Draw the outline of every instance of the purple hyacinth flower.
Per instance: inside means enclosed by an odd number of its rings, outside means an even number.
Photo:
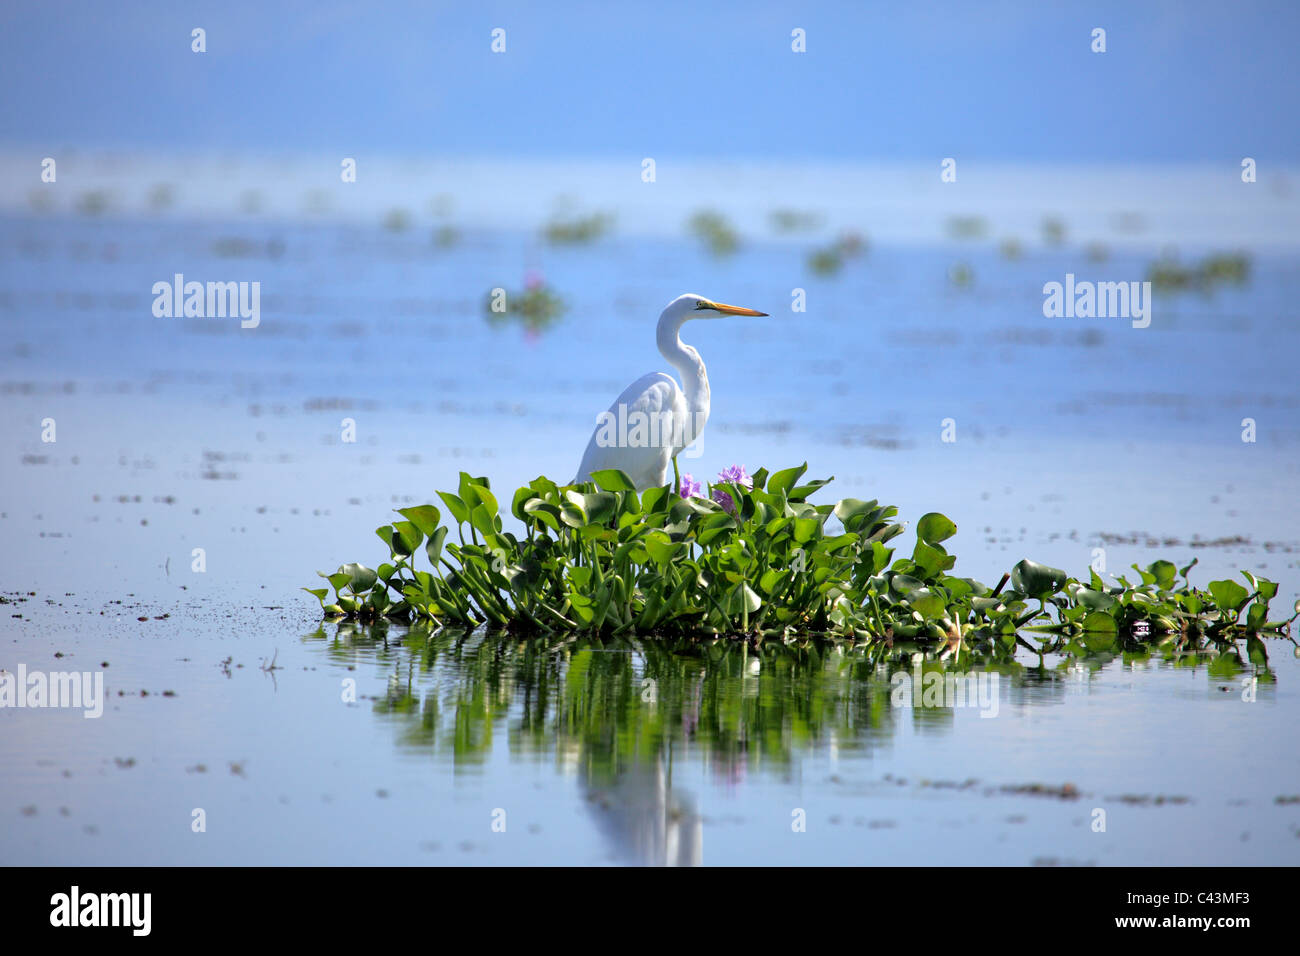
[[[679,496],[683,498],[692,497],[699,497],[701,490],[701,486],[700,482],[696,481],[690,473],[682,473],[679,489]]]
[[[746,472],[742,465],[734,465],[719,472],[716,483],[723,484],[729,483],[738,485],[748,490],[753,488],[753,479]],[[712,499],[718,503],[729,513],[735,514],[734,502],[730,494],[723,490],[715,488],[712,492]]]

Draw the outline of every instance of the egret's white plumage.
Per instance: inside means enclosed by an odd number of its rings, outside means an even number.
[[[714,319],[729,315],[763,316],[767,313],[714,302],[698,295],[686,294],[674,299],[661,314],[656,331],[659,350],[681,376],[682,387],[667,373],[655,372],[641,377],[624,390],[597,422],[574,481],[588,481],[592,472],[604,469],[620,469],[628,475],[639,490],[666,484],[668,467],[678,453],[692,443],[703,429],[710,411],[710,392],[706,368],[697,350],[679,339],[681,326],[690,319]]]

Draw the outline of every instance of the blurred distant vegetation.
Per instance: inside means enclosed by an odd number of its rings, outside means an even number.
[[[812,232],[822,227],[824,221],[822,216],[818,213],[810,211],[803,211],[783,208],[772,211],[769,216],[769,222],[773,230],[780,234],[788,234],[804,232]]]
[[[1243,252],[1210,254],[1198,263],[1184,264],[1169,253],[1149,266],[1146,278],[1155,289],[1165,292],[1191,290],[1210,292],[1217,286],[1225,284],[1242,285],[1249,279],[1251,268],[1250,258]]]
[[[710,253],[716,257],[726,256],[735,252],[739,245],[739,236],[730,223],[722,214],[712,210],[699,210],[691,216],[687,224],[690,233],[703,241]]]
[[[949,218],[947,225],[949,236],[955,239],[977,239],[982,238],[987,234],[988,225],[984,217],[976,215],[954,216]]]
[[[560,320],[568,309],[566,303],[545,281],[540,275],[531,272],[525,281],[525,289],[521,292],[508,292],[500,298],[490,292],[486,298],[484,307],[487,320],[493,325],[502,325],[514,322],[523,326],[527,332],[534,335],[539,334]],[[493,308],[499,304],[504,308]]]
[[[1064,221],[1058,217],[1049,215],[1042,220],[1041,227],[1042,238],[1046,244],[1054,246],[1062,244],[1065,240],[1067,232]]]
[[[846,260],[856,258],[864,254],[867,247],[866,241],[860,234],[853,232],[845,232],[830,246],[812,251],[807,261],[808,269],[818,275],[834,275],[840,271]]]
[[[386,213],[383,220],[383,227],[387,230],[393,232],[403,232],[410,228],[411,222],[411,217],[410,212],[402,208],[393,208]]]
[[[553,218],[544,226],[543,233],[546,240],[553,244],[584,244],[591,243],[605,236],[611,229],[615,218],[612,214],[597,212],[590,215],[574,217],[569,219]]]

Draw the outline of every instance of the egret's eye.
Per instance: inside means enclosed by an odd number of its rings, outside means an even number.
[[[707,309],[711,307],[709,303],[705,301],[701,300],[696,305],[696,310],[702,310]]]

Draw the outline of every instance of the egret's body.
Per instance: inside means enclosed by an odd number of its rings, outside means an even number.
[[[657,348],[681,376],[681,384],[664,372],[649,373],[629,385],[598,420],[574,481],[587,481],[594,470],[619,469],[626,473],[639,490],[666,484],[669,465],[680,451],[692,444],[704,428],[710,412],[710,391],[706,367],[697,349],[680,341],[680,328],[687,321],[694,318],[719,318],[725,315],[763,316],[767,313],[718,303],[690,293],[677,298],[662,312],[657,325]]]

